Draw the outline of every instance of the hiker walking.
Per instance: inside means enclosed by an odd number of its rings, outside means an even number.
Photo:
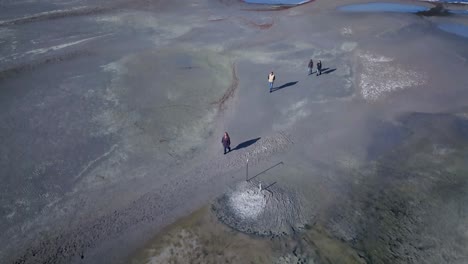
[[[230,144],[231,144],[229,134],[226,132],[225,132],[222,138],[221,143],[223,144],[224,150],[224,154],[225,154],[228,152],[226,151],[227,149],[229,153],[231,151]]]
[[[308,74],[311,75],[313,71],[313,61],[311,58],[308,64]]]
[[[268,75],[269,89],[271,94],[273,88],[273,84],[275,80],[275,76],[273,72],[272,72]]]
[[[320,75],[321,75],[322,71],[322,64],[320,59],[317,64],[317,76]]]

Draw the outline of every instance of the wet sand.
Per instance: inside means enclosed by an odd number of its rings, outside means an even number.
[[[233,263],[297,263],[299,257],[312,263],[467,263],[468,221],[467,151],[468,53],[467,38],[441,30],[443,23],[467,24],[465,15],[425,16],[408,13],[348,13],[337,9],[358,1],[316,1],[296,7],[273,7],[230,1],[201,0],[188,4],[183,1],[86,1],[31,3],[24,1],[4,4],[0,26],[0,110],[1,147],[0,244],[0,263],[146,263],[152,258],[172,259],[176,263],[229,261]],[[301,230],[274,239],[237,232],[216,219],[210,206],[245,180],[247,158],[249,162],[249,173],[257,182],[294,194],[300,202]],[[322,60],[325,70],[321,76],[307,75],[307,63],[310,58]],[[223,156],[220,141],[224,130],[230,133],[234,151]],[[268,92],[267,73],[274,70],[277,77],[273,94]],[[407,2],[430,8],[431,3]]]

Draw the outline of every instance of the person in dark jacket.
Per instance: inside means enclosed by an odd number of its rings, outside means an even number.
[[[311,75],[313,71],[313,61],[311,58],[308,64],[308,74]]]
[[[228,152],[226,151],[227,149],[229,153],[231,151],[230,144],[231,144],[229,135],[226,131],[223,136],[221,142],[222,142],[224,149],[224,154],[225,154]]]
[[[322,71],[322,64],[320,60],[319,60],[317,64],[317,76],[320,75],[321,75]]]

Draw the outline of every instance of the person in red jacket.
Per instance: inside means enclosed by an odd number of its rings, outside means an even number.
[[[228,152],[226,151],[227,149],[229,153],[231,151],[230,144],[231,144],[229,135],[226,131],[223,136],[221,142],[223,144],[224,150],[224,154],[225,154]]]

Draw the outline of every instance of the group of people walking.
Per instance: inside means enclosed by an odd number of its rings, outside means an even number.
[[[314,63],[312,59],[311,58],[308,64],[308,72],[310,76],[313,72],[313,69]],[[318,76],[322,74],[322,64],[320,59],[317,64],[317,76]]]
[[[231,143],[229,133],[225,132],[222,138],[221,142],[224,148],[224,154],[225,154],[231,151],[230,145]],[[273,71],[271,72],[270,72],[268,76],[269,88],[270,93],[272,93],[273,89],[273,85],[276,78],[276,77]],[[311,58],[308,64],[308,73],[309,75],[313,74],[314,61]],[[317,66],[317,71],[316,76],[318,76],[322,74],[322,63],[320,59],[317,63],[316,68]]]
[[[273,89],[273,85],[276,78],[274,72],[270,72],[268,76],[269,88],[270,93],[272,93]],[[308,73],[310,76],[313,72],[313,70],[314,64],[313,59],[310,59],[309,63],[308,64]],[[320,59],[317,63],[316,68],[317,66],[317,71],[316,76],[318,76],[322,74],[322,63]]]

